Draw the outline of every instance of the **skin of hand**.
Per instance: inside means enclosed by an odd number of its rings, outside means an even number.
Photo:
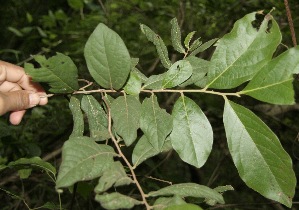
[[[33,82],[29,76],[25,72],[23,68],[0,60],[0,116],[10,111],[10,122],[15,125],[18,125],[21,121],[25,113],[26,109],[31,108],[38,105],[45,105],[48,101],[47,97],[41,97],[46,94],[41,86],[37,83]]]

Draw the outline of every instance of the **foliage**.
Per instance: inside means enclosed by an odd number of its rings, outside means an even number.
[[[282,54],[280,49],[281,35],[278,25],[270,14],[264,16],[258,13],[251,13],[236,22],[232,31],[221,38],[204,42],[205,38],[196,38],[197,34],[214,34],[217,20],[204,32],[194,32],[194,21],[189,21],[181,28],[182,20],[162,17],[156,14],[167,13],[173,17],[173,9],[166,7],[158,11],[159,4],[148,4],[137,1],[128,3],[107,1],[104,6],[110,10],[93,20],[91,15],[87,15],[79,22],[89,30],[78,32],[61,10],[45,16],[41,27],[36,29],[50,50],[58,46],[62,52],[47,59],[43,56],[34,56],[42,69],[29,63],[25,65],[26,71],[37,81],[46,82],[50,91],[56,95],[67,95],[70,101],[69,105],[74,121],[73,129],[69,128],[65,136],[70,136],[63,146],[62,161],[57,178],[52,176],[59,194],[65,187],[86,197],[95,191],[95,200],[107,209],[124,208],[142,208],[152,206],[156,209],[195,209],[224,203],[223,196],[231,201],[235,201],[230,196],[233,192],[223,194],[222,186],[213,189],[209,187],[192,183],[194,172],[186,171],[186,167],[191,169],[212,167],[211,160],[220,161],[219,150],[223,150],[212,139],[222,139],[221,135],[226,136],[230,154],[241,178],[248,186],[262,195],[290,207],[295,192],[296,182],[291,160],[276,136],[262,121],[273,124],[261,114],[263,121],[255,114],[245,107],[255,110],[250,104],[254,101],[244,95],[250,96],[258,100],[274,104],[294,104],[293,74],[298,72],[298,48],[291,48]],[[159,21],[144,19],[139,13],[138,18],[121,20],[122,14],[135,6],[160,17]],[[28,158],[25,168],[13,163],[0,165],[4,172],[13,168],[18,170],[20,177],[27,178],[31,172],[32,162]],[[69,6],[79,15],[82,8],[95,11],[99,8],[91,1],[68,1]],[[142,174],[147,177],[147,170],[155,171],[155,175],[164,180],[173,180],[176,184],[167,186],[142,179],[137,175]],[[77,33],[76,44],[55,44],[62,36]],[[96,84],[79,88],[77,80],[77,65],[81,76],[89,80],[93,78]],[[141,31],[146,35],[134,41],[136,34],[132,35],[132,25],[138,26],[139,21],[147,25],[141,25]],[[149,62],[154,56],[156,50],[162,65],[156,65],[154,75],[150,69]],[[96,28],[85,45],[84,52],[87,68],[83,64],[80,57],[83,53],[83,44],[93,28]],[[51,119],[63,116],[64,111],[70,120],[70,114],[65,105]],[[59,60],[67,58],[74,68],[61,68]],[[163,165],[164,170],[157,170],[156,164],[162,163],[169,158],[172,153],[172,163]],[[225,132],[217,132],[223,108],[224,104],[223,120]],[[229,173],[219,185],[231,184],[238,188],[233,182],[228,181]],[[207,56],[216,40],[216,49],[210,60]],[[55,27],[60,24],[66,29],[55,31],[56,38],[51,37]],[[209,3],[200,3],[201,8],[209,8]],[[66,128],[70,123],[69,119],[66,124],[62,124],[61,129]],[[185,6],[190,8],[194,4],[188,1]],[[48,165],[38,160],[32,159],[42,165]],[[58,207],[48,204],[50,210]],[[100,20],[105,23],[94,26]],[[153,46],[147,43],[145,38],[152,42]],[[18,34],[18,30],[11,29],[13,33]],[[63,76],[55,77],[57,71]],[[3,135],[10,135],[7,129]],[[19,197],[20,201],[26,202],[24,198]],[[156,33],[158,27],[161,37]],[[58,99],[51,98],[49,103]],[[47,78],[41,76],[47,72]],[[176,177],[181,172],[185,175]],[[70,33],[66,30],[73,27]],[[109,28],[117,29],[117,33]],[[140,57],[139,61],[132,57]],[[69,194],[65,191],[61,196]],[[171,33],[170,39],[165,38]],[[225,4],[219,4],[220,9]],[[168,101],[168,95],[173,99]],[[166,170],[172,173],[170,177]],[[185,15],[190,18],[188,11]],[[265,20],[258,20],[262,16]],[[81,87],[82,80],[78,80]]]

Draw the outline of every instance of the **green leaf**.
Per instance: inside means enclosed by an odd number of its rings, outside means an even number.
[[[185,50],[183,46],[182,47],[181,38],[181,31],[176,18],[173,18],[170,22],[172,27],[171,28],[171,36],[172,44],[175,50],[181,53],[185,53]]]
[[[222,194],[223,192],[228,191],[234,190],[234,189],[231,185],[228,185],[224,186],[219,186],[213,189],[216,191],[217,191],[217,192]],[[213,199],[205,199],[205,203],[206,203],[211,206],[213,206],[217,204],[217,201]]]
[[[274,104],[294,104],[295,102],[294,98],[293,79],[293,73],[299,70],[299,47],[290,49],[283,53],[279,56],[272,60],[259,71],[253,78],[240,94],[245,94],[255,98],[262,101]]]
[[[127,94],[134,95],[138,95],[140,93],[141,87],[142,82],[137,71],[131,71],[130,76],[125,86],[124,85],[124,90]]]
[[[128,185],[134,182],[133,181],[133,180],[127,176],[122,164],[119,162],[114,162],[108,169],[104,171],[103,176],[100,178],[98,183],[94,190],[97,193],[101,193],[106,191],[114,185],[115,187],[124,185]]]
[[[186,203],[180,196],[176,196],[176,195],[172,197],[161,197],[156,200],[153,206],[154,206],[154,210],[161,210],[165,209],[165,208],[170,206],[170,207],[175,205],[186,204]]]
[[[161,37],[150,29],[149,27],[143,24],[141,24],[140,27],[142,32],[146,35],[147,39],[153,43],[156,47],[159,57],[163,66],[168,69],[170,68],[172,64],[168,56],[168,52],[167,48],[164,43]]]
[[[62,152],[62,162],[60,166],[56,184],[57,189],[71,186],[75,183],[79,181],[90,180],[101,176],[106,169],[110,167],[113,163],[113,157],[118,155],[114,151],[112,147],[108,146],[109,145],[98,144],[92,139],[88,137],[74,137],[76,138],[71,138],[67,141],[64,144]]]
[[[176,101],[172,112],[173,120],[173,130],[170,137],[174,150],[176,150],[182,160],[198,168],[204,165],[212,149],[213,139],[213,133],[212,128],[208,120],[198,105],[188,97],[182,96]]]
[[[187,49],[191,48],[190,47],[190,42],[196,32],[197,31],[193,31],[189,33],[186,37],[184,41],[184,44]]]
[[[292,168],[292,161],[287,152],[284,150],[277,137],[254,113],[242,106],[226,100],[225,103],[223,120],[227,139],[230,152],[237,169],[242,180],[251,188],[267,198],[277,201],[289,207],[291,207],[296,185],[296,180],[294,172]]]
[[[150,143],[157,152],[161,152],[163,146],[166,138],[168,136],[172,129],[172,118],[170,114],[169,114],[164,110],[160,108],[158,103],[157,98],[154,94],[149,98],[147,98],[143,101],[142,106],[142,112],[140,120],[140,127],[144,134],[147,138]]]
[[[189,61],[187,60],[182,60],[175,62],[165,74],[162,84],[163,85],[163,89],[166,88],[171,88],[177,86],[187,80],[192,74],[192,67]]]
[[[133,96],[120,96],[112,102],[111,107],[111,114],[113,121],[113,126],[118,134],[122,137],[124,141],[127,146],[131,145],[136,139],[137,137],[137,130],[139,127],[139,121],[141,113],[141,104],[137,98]]]
[[[69,6],[74,9],[77,10],[82,9],[84,7],[84,3],[83,0],[67,0]]]
[[[54,203],[50,202],[46,202],[45,204],[34,209],[46,209],[55,210],[60,209],[60,207]]]
[[[76,137],[83,136],[84,130],[84,123],[83,114],[81,108],[80,100],[74,96],[73,95],[70,99],[69,107],[72,113],[73,117],[74,124],[73,126],[73,130],[70,136],[71,137]]]
[[[153,191],[148,193],[148,196],[153,197],[160,196],[173,195],[177,195],[181,197],[191,197],[202,198],[213,199],[217,201],[218,203],[223,204],[224,200],[221,194],[220,194],[214,190],[206,186],[193,183],[184,183],[182,184],[176,184],[169,186],[163,188],[157,191]]]
[[[77,72],[78,72],[77,68],[73,62],[70,57],[67,56],[60,53],[57,53],[55,56],[51,57],[47,60],[45,57],[40,55],[34,56],[34,59],[40,64],[41,68],[34,68],[33,64],[25,63],[24,69],[26,73],[30,75],[34,81],[39,82],[43,82],[48,83],[50,87],[49,91],[56,93],[70,93],[75,91],[79,89],[77,78]]]
[[[88,69],[90,73],[96,82],[101,86],[105,88],[114,89],[118,90],[124,85],[129,75],[131,68],[131,61],[129,53],[123,41],[117,33],[110,29],[104,24],[100,23],[93,32],[89,38],[85,46],[84,54],[87,64]]]
[[[215,39],[210,40],[206,42],[201,45],[201,42],[200,43],[200,47],[199,45],[196,49],[195,47],[199,44],[194,45],[194,48],[192,45],[192,48],[190,50],[194,51],[190,53],[190,56],[194,56],[201,52],[205,51],[207,49],[213,45],[218,39],[219,38],[215,38]]]
[[[281,34],[277,22],[273,19],[271,15],[266,15],[259,29],[254,28],[252,24],[255,20],[256,13],[251,13],[236,22],[231,32],[227,34],[217,42],[217,47],[211,59],[211,65],[208,74],[208,78],[209,78],[207,87],[221,89],[226,89],[233,88],[251,79],[271,58],[281,40]],[[270,29],[268,28],[270,19],[272,24]]]
[[[186,58],[186,60],[190,62],[193,71],[191,77],[180,85],[182,87],[183,87],[194,84],[195,82],[195,84],[201,80],[203,79],[206,74],[207,73],[210,62],[200,58],[198,58],[194,56],[191,56]]]
[[[145,82],[145,83],[142,88],[143,89],[154,89],[159,90],[157,89],[162,89],[163,86],[162,83],[163,82],[165,77],[165,73],[157,75],[154,75],[150,76]]]
[[[18,169],[18,174],[21,180],[22,179],[26,179],[31,175],[32,169],[20,169],[19,171]]]
[[[203,210],[202,208],[194,204],[182,204],[180,205],[176,205],[165,208],[165,210]]]
[[[132,153],[132,161],[135,167],[136,167],[149,158],[161,153],[161,151],[157,151],[150,142],[145,135],[143,135],[136,144]],[[162,148],[162,152],[164,152],[168,151],[172,148],[170,139],[166,139]]]
[[[109,139],[110,137],[108,130],[108,120],[107,115],[100,104],[99,103],[92,95],[84,95],[82,98],[81,102],[81,106],[82,110],[86,113],[89,125],[90,135],[93,139],[94,138],[99,141]]]
[[[43,160],[39,157],[34,157],[30,158],[21,158],[15,161],[9,163],[8,166],[11,167],[20,169],[37,168],[45,171],[50,174],[53,179],[55,179],[56,174],[56,170],[54,166],[47,162]]]
[[[201,42],[199,37],[198,39],[194,40],[194,41],[191,45],[189,51],[191,51],[191,52],[198,48],[198,46],[199,48],[202,43],[202,40]]]
[[[117,192],[113,192],[115,193],[106,194],[108,193],[101,195],[97,194],[95,198],[96,201],[100,202],[101,206],[106,209],[129,209],[134,207],[136,205],[140,205],[144,203],[142,202],[125,195],[123,195]]]

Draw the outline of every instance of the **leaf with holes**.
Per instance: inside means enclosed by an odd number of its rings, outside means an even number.
[[[35,68],[31,63],[25,63],[24,69],[26,73],[32,77],[33,81],[47,83],[50,87],[49,91],[55,93],[70,93],[75,91],[79,89],[79,87],[77,79],[78,75],[78,71],[76,66],[73,62],[70,57],[67,56],[60,53],[58,53],[54,56],[53,56],[47,60],[45,57],[40,55],[34,56],[34,59],[40,64],[41,68]]]
[[[277,201],[289,207],[291,207],[296,185],[296,179],[295,174],[292,168],[292,161],[287,152],[283,148],[275,134],[252,112],[244,107],[226,99],[225,104],[223,118],[229,149],[236,167],[242,180],[251,188],[267,198]]]

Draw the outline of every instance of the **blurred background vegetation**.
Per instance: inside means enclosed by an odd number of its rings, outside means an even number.
[[[146,75],[163,71],[156,54],[154,46],[146,40],[139,28],[140,23],[146,24],[162,37],[167,45],[170,45],[170,21],[173,17],[177,18],[182,29],[183,37],[192,31],[196,31],[196,36],[205,41],[222,36],[230,31],[235,21],[251,12],[261,10],[270,11],[273,7],[277,8],[272,13],[279,24],[283,35],[283,44],[279,47],[278,52],[292,46],[291,36],[283,0],[154,0],[150,1],[132,0],[2,0],[0,10],[0,59],[20,65],[31,60],[32,55],[41,54],[48,57],[58,52],[69,55],[78,66],[81,78],[89,79],[83,55],[84,46],[87,39],[98,23],[104,23],[117,32],[124,40],[130,52],[131,56],[141,58],[138,67]],[[240,179],[228,153],[222,121],[223,102],[221,98],[205,95],[191,95],[205,112],[212,124],[215,135],[213,151],[205,166],[200,169],[196,169],[181,162],[174,152],[156,157],[145,162],[137,171],[143,186],[149,190],[158,189],[168,184],[147,178],[151,176],[176,183],[185,182],[194,182],[214,187],[231,184],[236,190],[225,194],[226,206],[216,206],[209,209],[287,209],[282,206],[266,199],[247,187]],[[29,110],[21,124],[17,126],[9,125],[7,115],[0,118],[0,166],[23,157],[30,157],[39,156],[52,163],[58,168],[60,161],[60,149],[72,130],[72,116],[68,108],[68,99],[62,96],[50,98],[48,106],[39,107]],[[20,179],[13,168],[0,171],[0,209],[27,209],[23,201],[31,208],[35,208],[49,202],[55,204],[59,203],[54,183],[49,180],[41,171],[36,171],[27,179]],[[254,110],[279,137],[285,149],[293,159],[294,167],[298,180],[299,170],[299,141],[298,137],[299,127],[299,109],[298,105],[286,107],[271,106],[249,98],[245,97],[237,102]],[[73,200],[71,192],[67,191],[62,194],[62,203],[64,208],[69,209],[72,204],[74,209],[100,209],[99,205],[93,201],[93,182],[78,184],[78,194]],[[288,0],[292,12],[297,38],[299,33],[299,0]],[[165,109],[170,110],[177,95],[162,94],[158,97]],[[293,209],[299,209],[299,190],[297,186],[297,192],[294,201]],[[169,46],[170,55],[172,60],[180,59],[179,55]],[[198,56],[209,59],[214,49],[210,49]],[[127,192],[134,195],[134,190],[127,188]],[[295,85],[298,100],[298,81]],[[48,208],[55,209],[55,205],[49,205]],[[13,196],[7,192],[13,193],[21,197]]]

